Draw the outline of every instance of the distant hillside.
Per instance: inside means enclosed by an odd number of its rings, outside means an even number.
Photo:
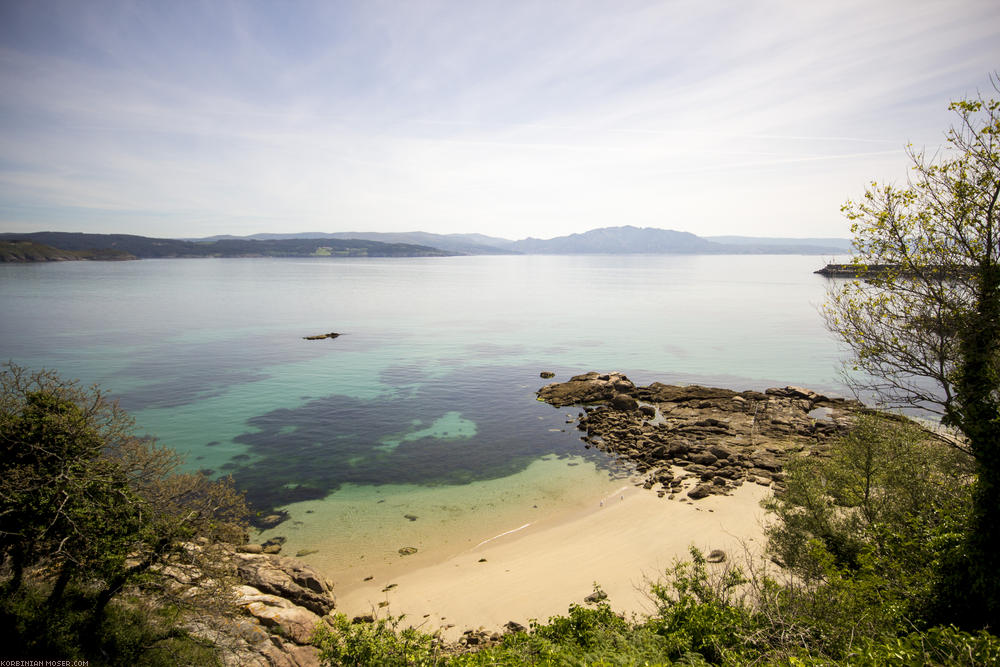
[[[132,235],[49,232],[38,232],[23,234],[0,234],[0,241],[29,241],[59,250],[90,253],[94,259],[111,257],[97,257],[102,252],[112,251],[140,258],[222,257],[319,257],[323,256],[344,257],[391,257],[446,256],[452,253],[435,248],[411,244],[387,243],[365,240],[313,239],[253,240],[245,239],[225,239],[207,242],[199,242],[145,237]]]
[[[443,235],[417,231],[413,232],[384,233],[378,232],[340,232],[334,233],[312,232],[283,234],[277,233],[261,233],[242,237],[228,236],[228,235],[186,240],[200,242],[208,242],[220,240],[259,240],[352,239],[374,241],[384,243],[417,245],[436,248],[451,253],[476,255],[495,254],[513,254],[512,250],[506,249],[513,241],[476,234],[451,234]]]
[[[0,241],[0,262],[39,262],[62,261],[97,260],[127,260],[136,258],[127,252],[110,249],[72,250],[61,249],[27,240],[12,240],[10,241]]]
[[[597,229],[581,234],[574,234],[546,240],[530,238],[512,243],[513,249],[522,253],[539,254],[636,254],[640,253],[689,254],[717,254],[725,252],[725,246],[706,240],[691,233],[651,228],[639,228],[630,226]]]

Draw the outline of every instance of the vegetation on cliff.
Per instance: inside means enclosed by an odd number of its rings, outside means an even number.
[[[178,473],[179,457],[173,452],[135,434],[132,420],[97,388],[83,388],[48,371],[31,372],[8,363],[0,374],[0,629],[5,657],[55,656],[117,664],[161,662],[177,652],[203,660],[206,652],[175,623],[182,609],[195,607],[222,614],[230,596],[223,577],[196,593],[174,596],[161,575],[169,566],[196,566],[209,573],[217,568],[210,550],[193,547],[192,541],[240,540],[247,510],[242,497],[227,481],[212,482],[200,474]],[[144,589],[150,596],[134,597]]]

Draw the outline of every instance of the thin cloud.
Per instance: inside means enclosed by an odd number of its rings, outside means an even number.
[[[758,0],[720,8],[693,2],[309,3],[293,6],[247,3],[186,3],[184,7],[111,2],[7,3],[0,13],[0,229],[41,229],[57,221],[65,229],[181,236],[290,230],[473,231],[506,236],[551,236],[614,224],[657,224],[707,234],[755,231],[777,235],[846,235],[838,205],[873,179],[905,176],[904,144],[938,146],[948,122],[947,101],[974,93],[1000,59],[1000,7],[980,2],[801,3]]]

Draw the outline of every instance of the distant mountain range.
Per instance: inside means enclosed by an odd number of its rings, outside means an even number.
[[[219,236],[197,239],[165,239],[131,235],[46,232],[0,234],[0,261],[51,261],[75,259],[120,259],[198,257],[400,257],[503,254],[784,254],[837,255],[851,252],[851,241],[837,238],[783,238],[720,236],[704,238],[687,232],[629,226],[596,229],[583,233],[547,239],[528,238],[516,241],[477,234],[434,234],[423,232],[393,233],[359,232],[278,234],[257,234],[245,237]]]
[[[358,232],[279,234],[257,234],[245,237],[218,236],[189,240],[208,241],[239,238],[263,240],[296,238],[301,239],[361,239],[391,243],[402,243],[424,245],[459,254],[763,254],[843,254],[851,251],[851,240],[839,238],[785,238],[726,236],[700,237],[690,233],[654,228],[638,228],[631,225],[596,229],[583,233],[547,239],[528,238],[517,241],[478,234],[436,234],[421,232],[384,233],[376,232]]]

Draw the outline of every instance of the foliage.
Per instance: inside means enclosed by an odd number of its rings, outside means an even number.
[[[782,563],[804,578],[812,577],[811,559],[816,541],[834,558],[835,565],[858,570],[862,553],[867,550],[910,561],[925,561],[940,553],[940,543],[924,543],[934,533],[951,534],[963,530],[962,521],[970,501],[971,462],[968,456],[938,441],[912,421],[884,414],[858,414],[853,430],[833,446],[829,457],[811,457],[791,461],[785,468],[787,491],[770,499],[765,505],[780,519],[768,529],[771,548]]]
[[[946,665],[958,667],[973,667],[1000,663],[1000,639],[984,631],[974,634],[960,631],[953,626],[937,626],[922,632],[915,632],[899,638],[885,638],[878,641],[866,640],[850,657],[851,664],[878,666]]]
[[[917,406],[937,412],[964,437],[959,444],[975,457],[977,478],[966,581],[972,592],[970,623],[1000,624],[1000,360],[1000,130],[1000,100],[979,98],[951,103],[959,121],[947,134],[948,147],[941,155],[929,157],[911,149],[914,176],[906,188],[872,183],[861,202],[848,202],[843,209],[852,222],[859,279],[831,287],[825,311],[828,325],[854,353],[854,368],[863,372],[852,379],[858,389],[873,391],[885,404]],[[868,264],[888,267],[884,272],[868,274]]]
[[[699,550],[691,548],[692,561],[678,563],[667,574],[666,580],[652,584],[651,591],[657,606],[657,613],[649,622],[650,627],[666,640],[669,656],[676,660],[687,654],[697,654],[710,663],[746,663],[758,656],[759,651],[752,638],[758,629],[759,619],[746,600],[743,586],[747,581],[740,569],[727,567],[714,576],[710,576],[705,558]]]
[[[110,614],[120,614],[121,606],[109,604],[130,586],[141,585],[155,591],[161,606],[209,607],[221,613],[230,594],[211,548],[212,541],[240,537],[247,506],[229,481],[213,482],[202,476],[175,472],[181,460],[175,453],[134,434],[134,422],[97,387],[86,389],[49,371],[31,372],[9,363],[0,374],[0,588],[12,606],[5,607],[5,629],[13,646],[28,646],[39,637],[69,637],[84,643],[79,645],[53,640],[49,649],[56,655],[98,651],[102,629]],[[169,566],[196,567],[210,584],[182,590],[163,574]],[[48,593],[41,611],[21,617],[32,608],[16,602],[35,599],[43,587]],[[55,634],[40,632],[32,619],[43,619]]]
[[[94,592],[70,585],[64,604],[56,613],[46,601],[48,588],[35,582],[28,582],[16,594],[0,599],[0,637],[6,658],[59,657],[63,659],[86,661],[90,664],[127,667],[134,665],[167,666],[188,665],[201,667],[218,664],[214,649],[191,637],[178,626],[177,610],[163,607],[151,608],[140,600],[116,601],[109,605],[106,613],[96,629],[92,627],[90,610]]]
[[[436,663],[432,647],[432,636],[409,627],[400,629],[404,616],[377,619],[370,623],[351,623],[344,614],[334,614],[332,628],[321,622],[313,635],[313,643],[321,649],[321,660],[333,665],[384,665],[388,667],[399,665],[426,665]]]
[[[957,387],[965,357],[961,342],[980,321],[980,308],[997,297],[990,282],[1000,258],[1000,225],[996,208],[1000,179],[1000,101],[979,99],[956,102],[948,107],[958,115],[958,124],[947,133],[948,148],[932,157],[910,148],[913,177],[906,188],[872,183],[861,201],[848,201],[842,209],[850,221],[857,253],[852,260],[860,279],[832,285],[824,311],[828,325],[855,353],[854,363],[865,375],[847,378],[861,389],[872,389],[886,404],[923,407],[941,412],[961,426],[962,403]],[[879,272],[867,272],[873,264],[882,267]]]

